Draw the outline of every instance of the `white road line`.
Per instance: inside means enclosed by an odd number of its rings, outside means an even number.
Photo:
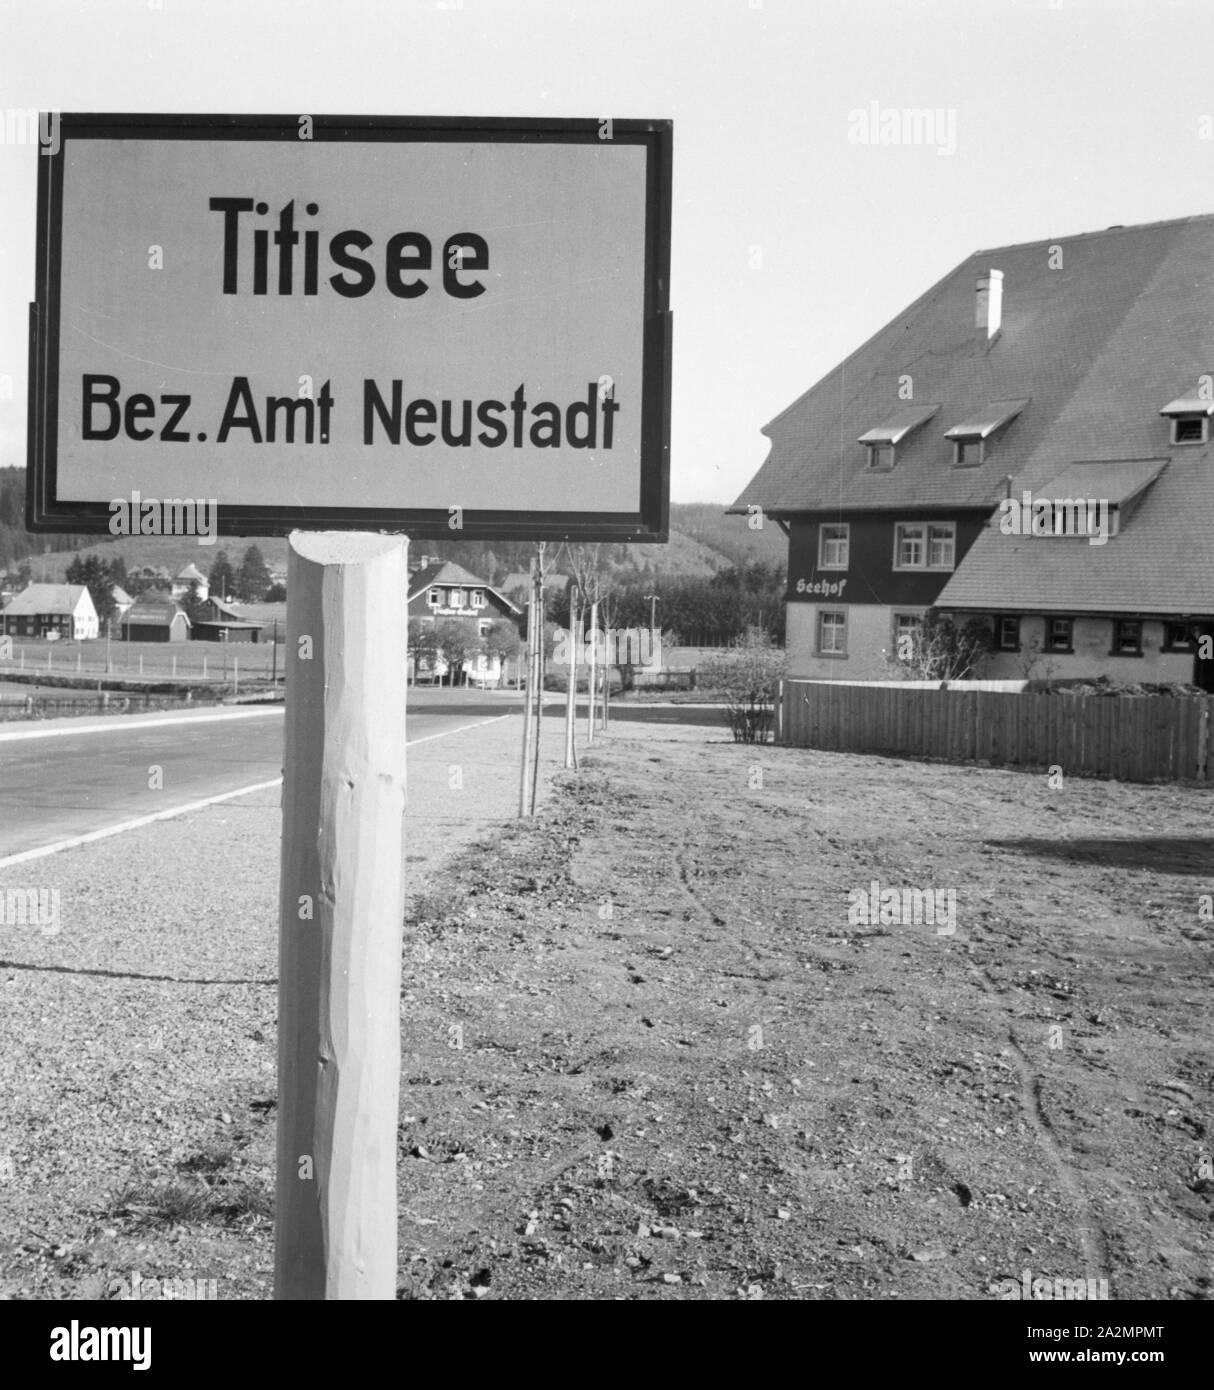
[[[216,795],[65,840],[52,845],[28,850],[0,859],[0,869],[46,856],[144,826],[160,820],[172,818],[241,796],[281,786],[283,780],[281,776],[274,779]],[[507,714],[406,742],[411,746],[497,722],[511,716]]]
[[[131,830],[157,821],[171,818],[246,794],[279,786],[283,780],[279,778],[206,798],[195,802],[138,818],[50,845],[29,850],[0,859],[0,869],[13,865],[35,859]]]
[[[121,732],[183,724],[199,724],[272,715],[283,715],[284,707],[279,705],[267,708],[245,709],[224,712],[143,719],[138,716],[113,715],[108,723],[76,728],[64,727],[15,731],[0,733],[0,742],[41,738],[82,736],[100,733]]]
[[[443,737],[500,721],[511,716],[507,714],[476,722],[440,733],[430,735],[414,740],[407,740],[407,746],[411,746]]]

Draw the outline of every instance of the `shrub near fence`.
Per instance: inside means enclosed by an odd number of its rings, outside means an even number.
[[[1182,698],[994,692],[979,690],[936,690],[883,686],[839,685],[787,680],[783,685],[781,741],[788,745],[829,750],[985,762],[994,766],[1061,767],[1066,774],[1132,781],[1214,781],[1210,728],[1214,697]]]

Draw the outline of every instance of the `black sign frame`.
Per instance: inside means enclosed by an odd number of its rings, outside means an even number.
[[[669,293],[673,122],[669,120],[611,119],[609,129],[611,142],[643,145],[647,149],[640,473],[640,502],[637,511],[583,514],[548,511],[463,510],[461,528],[452,530],[450,510],[273,506],[218,503],[216,531],[222,536],[283,536],[294,530],[355,530],[400,533],[422,540],[486,540],[663,543],[669,535],[671,328]],[[72,139],[176,139],[297,141],[302,116],[256,115],[57,114],[58,142],[38,151],[36,299],[30,306],[30,349],[26,527],[32,533],[110,534],[111,506],[106,501],[61,501],[57,494],[57,450],[63,183],[66,151]],[[313,141],[601,143],[607,119],[311,116]]]

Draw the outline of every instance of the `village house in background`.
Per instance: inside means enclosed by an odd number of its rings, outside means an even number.
[[[149,590],[139,597],[119,620],[119,635],[124,641],[163,642],[183,642],[189,639],[191,632],[190,620],[182,608],[170,595]]]
[[[60,639],[87,640],[99,636],[99,621],[95,606],[87,588],[82,585],[32,583],[14,596],[0,612],[0,630],[4,635],[56,640]]]
[[[171,587],[171,594],[174,599],[181,599],[190,593],[192,587],[197,585],[197,595],[200,600],[207,601],[209,594],[209,579],[191,562],[174,577]]]
[[[1112,678],[1120,681],[1193,682],[1214,690],[1214,661],[1202,657],[1200,638],[1214,634],[1214,461],[1209,430],[1214,407],[1214,216],[1203,216],[981,251],[960,265],[765,427],[771,453],[731,511],[760,508],[789,534],[787,644],[791,677],[828,679],[887,679],[901,638],[915,633],[931,606],[960,623],[976,616],[988,626],[994,647],[981,673],[994,678]],[[1045,521],[1024,535],[1032,506]],[[1079,499],[1096,507],[1077,527]]]
[[[133,604],[134,600],[122,585],[115,584],[111,590],[111,594],[116,610],[116,619],[120,620]]]
[[[194,618],[191,629],[191,639],[217,642],[258,643],[262,640],[263,624],[244,615],[234,607],[224,603],[216,598],[207,598],[203,604],[200,613]]]
[[[407,602],[407,620],[427,622],[436,627],[444,620],[462,620],[474,625],[478,637],[484,639],[495,621],[504,618],[516,623],[522,610],[501,591],[454,562],[424,556],[422,566],[410,577]],[[497,654],[481,651],[469,662],[464,663],[465,673],[479,684],[498,685],[502,675],[501,659]],[[440,651],[432,663],[425,655],[411,657],[411,675],[415,680],[421,675],[440,676],[447,674],[447,664]]]

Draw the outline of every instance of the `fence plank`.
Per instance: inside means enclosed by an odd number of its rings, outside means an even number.
[[[786,745],[896,756],[912,756],[1035,768],[1061,765],[1067,775],[1114,777],[1123,780],[1214,780],[1214,742],[1209,735],[1214,716],[1214,696],[1178,700],[1141,696],[1075,696],[1042,692],[986,691],[974,688],[955,690],[894,685],[787,681],[784,693],[784,728]]]

